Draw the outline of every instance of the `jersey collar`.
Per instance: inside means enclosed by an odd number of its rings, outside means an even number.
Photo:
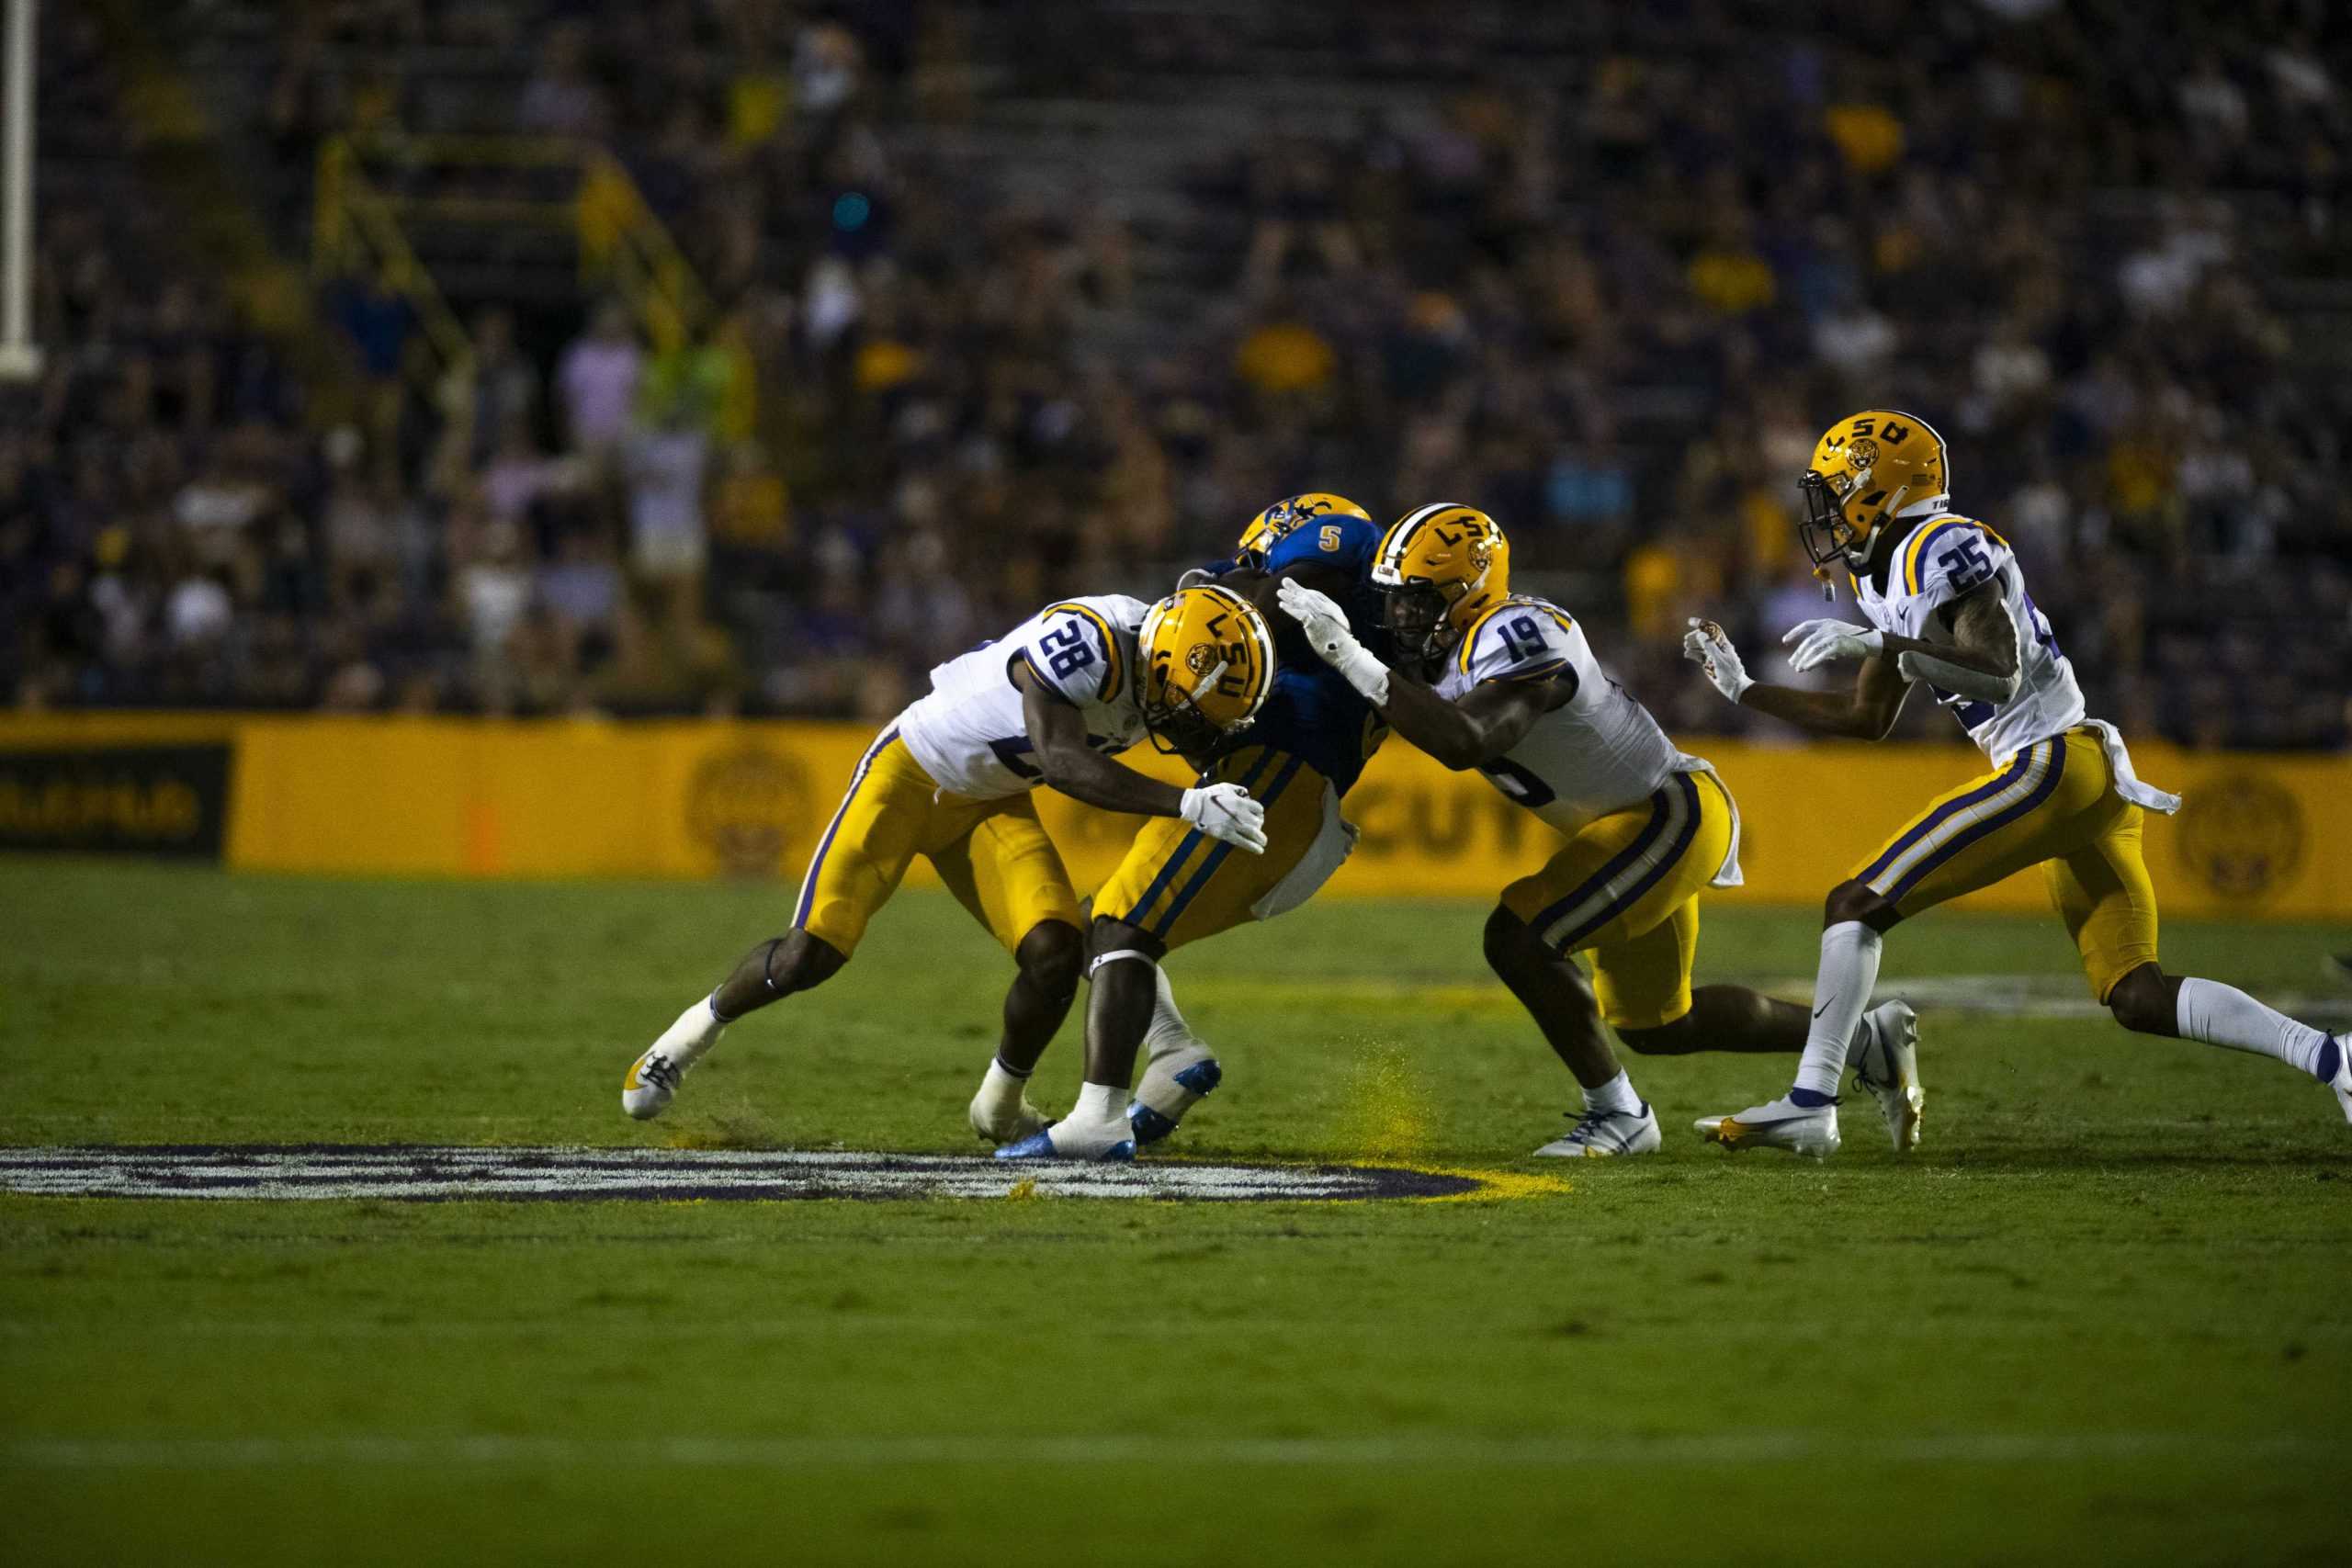
[[[1882,536],[1885,541],[1866,575],[1874,592],[1883,599],[1888,593],[1892,569],[1902,554],[1905,543],[1922,527],[1930,525],[1944,515],[1940,509],[1933,512],[1908,509],[1899,515]]]

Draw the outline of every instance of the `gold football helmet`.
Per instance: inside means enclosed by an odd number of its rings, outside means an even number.
[[[1238,542],[1237,559],[1240,565],[1253,570],[1261,569],[1268,550],[1290,533],[1315,519],[1329,516],[1351,517],[1370,522],[1370,515],[1361,506],[1344,497],[1326,492],[1310,492],[1284,498],[1263,509],[1247,526]]]
[[[1250,727],[1273,682],[1275,658],[1272,631],[1262,615],[1247,600],[1225,588],[1209,585],[1182,589],[1150,607],[1138,634],[1141,678],[1137,694],[1145,725],[1158,749],[1195,758]]]
[[[1816,444],[1810,468],[1798,480],[1806,513],[1798,529],[1806,553],[1826,582],[1832,565],[1842,564],[1858,573],[1866,569],[1875,536],[1905,508],[1948,494],[1947,447],[1941,436],[1922,419],[1898,411],[1877,409],[1851,414],[1830,427]]]
[[[1442,660],[1481,613],[1509,595],[1509,546],[1500,527],[1485,513],[1460,503],[1444,502],[1423,506],[1399,519],[1385,535],[1372,570],[1373,581],[1385,599],[1384,623],[1404,653],[1425,660]]]

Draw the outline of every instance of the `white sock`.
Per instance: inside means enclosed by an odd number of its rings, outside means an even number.
[[[682,1066],[690,1063],[717,1043],[726,1026],[716,1015],[708,996],[689,1006],[655,1043],[655,1046]]]
[[[1089,1082],[1082,1085],[1068,1119],[1075,1123],[1125,1123],[1128,1090],[1125,1087]]]
[[[2181,981],[2177,1001],[2177,1022],[2181,1036],[2229,1048],[2267,1055],[2318,1077],[2328,1037],[2324,1032],[2287,1017],[2233,987],[2191,976]]]
[[[1628,1072],[1622,1068],[1616,1076],[1602,1085],[1582,1090],[1587,1109],[1616,1114],[1636,1115],[1640,1112],[1641,1101],[1631,1083]]]
[[[1879,933],[1859,921],[1843,921],[1826,928],[1823,933],[1811,1028],[1793,1088],[1835,1099],[1848,1055],[1875,983],[1883,944]]]
[[[976,1099],[977,1108],[983,1116],[993,1121],[1008,1121],[1023,1102],[1027,1077],[1009,1072],[1000,1061],[992,1059]]]
[[[1175,1003],[1170,980],[1164,968],[1155,966],[1156,985],[1155,1009],[1143,1040],[1148,1059],[1154,1060],[1177,1052],[1195,1049],[1205,1051],[1206,1047],[1194,1036]]]
[[[1845,1066],[1853,1067],[1871,1043],[1872,1036],[1872,1028],[1867,1014],[1858,1025],[1848,1044],[1845,1058]]]

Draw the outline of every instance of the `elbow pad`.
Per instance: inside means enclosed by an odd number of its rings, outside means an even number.
[[[2016,671],[2004,679],[1932,655],[1906,649],[1897,656],[1897,671],[1909,682],[1925,682],[1963,697],[1999,705],[2014,698],[2022,674]]]

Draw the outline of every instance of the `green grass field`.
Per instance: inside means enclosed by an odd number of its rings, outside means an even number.
[[[2126,1035],[2107,1021],[1928,1008],[1928,1146],[1898,1165],[1863,1104],[1829,1166],[1706,1149],[1687,1122],[1777,1091],[1787,1064],[1769,1057],[1633,1062],[1670,1131],[1663,1157],[1559,1170],[1566,1191],[1495,1201],[1317,1205],[1029,1201],[267,1203],[0,1197],[0,1559],[12,1562],[997,1562],[1078,1557],[1142,1562],[2345,1562],[2352,1506],[2352,1134],[2324,1089],[2267,1060]],[[973,1152],[962,1109],[991,1047],[1003,959],[941,894],[904,895],[839,981],[736,1029],[662,1123],[625,1122],[616,1090],[628,1056],[787,908],[777,887],[347,882],[0,861],[0,1047],[8,1069],[0,1142],[668,1144]],[[1479,964],[1476,906],[1329,903],[1179,955],[1170,971],[1229,1077],[1174,1143],[1188,1157],[1398,1160],[1532,1173],[1572,1088]],[[2069,949],[2050,924],[1940,916],[1892,938],[1883,989],[1931,975],[2026,976],[2075,999]],[[2317,960],[2352,930],[2176,924],[2167,963],[2278,994],[2323,990]],[[1809,972],[1817,934],[1803,914],[1712,910],[1702,971],[1769,979]],[[1075,1027],[1046,1059],[1036,1098],[1057,1106],[1076,1085]]]

